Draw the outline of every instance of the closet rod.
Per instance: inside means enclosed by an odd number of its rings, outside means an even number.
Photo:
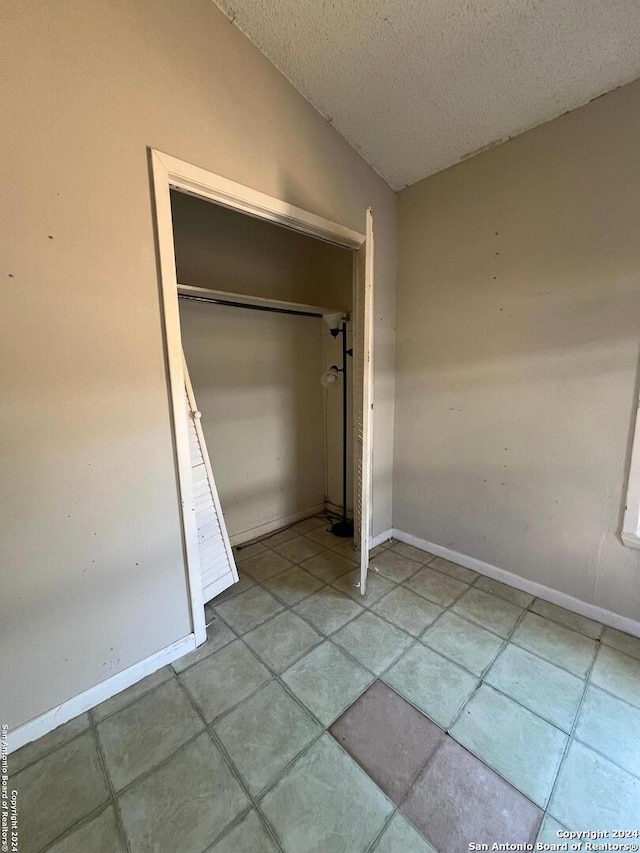
[[[214,304],[225,305],[229,307],[234,307],[273,313],[318,318],[322,318],[323,314],[313,311],[303,311],[299,310],[244,303],[227,300],[211,297],[205,297],[183,294],[179,294],[178,298],[182,300],[188,300],[204,302]]]
[[[308,316],[320,318],[326,315],[348,319],[348,313],[339,309],[260,297],[239,293],[196,287],[178,283],[178,298],[186,299],[230,306],[298,316]]]

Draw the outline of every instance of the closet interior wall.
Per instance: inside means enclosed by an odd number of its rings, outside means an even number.
[[[326,391],[320,386],[320,375],[341,360],[341,341],[330,336],[326,326],[320,318],[293,316],[185,300],[179,301],[183,344],[231,542],[238,544],[327,505],[342,505],[342,406],[339,386]],[[180,284],[279,300],[334,307],[350,311],[352,298],[353,254],[349,251],[285,228],[235,212],[196,197],[173,191],[171,196],[177,275]]]

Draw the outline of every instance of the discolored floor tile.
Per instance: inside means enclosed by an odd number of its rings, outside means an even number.
[[[476,588],[502,598],[514,605],[521,608],[527,608],[534,599],[534,596],[508,585],[482,575],[473,586]]]
[[[398,811],[387,826],[373,849],[373,853],[438,853],[413,827]]]
[[[204,724],[176,680],[172,679],[99,724],[97,730],[106,765],[114,790],[118,791],[161,762],[172,752],[204,728]]]
[[[563,824],[570,828],[610,831],[624,829],[638,829],[638,816],[640,812],[640,780],[623,770],[578,741],[573,741],[561,768],[548,812]]]
[[[326,726],[330,725],[343,710],[354,701],[373,679],[367,671],[344,655],[332,642],[325,641],[283,673],[282,678],[299,700]]]
[[[533,612],[545,618],[555,622],[569,629],[585,635],[593,639],[598,639],[602,632],[603,626],[599,623],[539,598],[534,601],[530,609]]]
[[[430,649],[416,643],[385,674],[383,680],[433,720],[445,729],[451,724],[464,704],[476,687],[477,679],[456,665]]]
[[[147,692],[162,684],[174,676],[170,665],[160,669],[124,690],[116,694],[98,705],[92,709],[91,713],[95,722],[99,722],[104,719],[109,715],[118,711],[122,708],[139,698]]]
[[[429,562],[429,567],[465,583],[470,584],[478,577],[478,573],[471,570],[458,564],[440,557],[437,557]]]
[[[640,709],[633,706],[605,692],[590,684],[587,690],[574,734],[577,739],[603,754],[612,761],[640,778]]]
[[[596,661],[591,674],[591,681],[595,684],[640,709],[640,661],[619,652],[605,645],[601,645]]]
[[[294,610],[325,634],[332,634],[365,610],[354,600],[332,587],[327,586],[295,606]]]
[[[272,676],[269,671],[241,640],[237,640],[180,674],[180,678],[200,709],[205,719],[209,722],[247,697]]]
[[[388,549],[375,557],[369,567],[370,572],[375,571],[393,582],[398,583],[406,580],[417,572],[421,564],[413,560],[398,553],[393,549]]]
[[[68,835],[47,849],[47,853],[101,853],[126,853],[125,845],[116,815],[113,806],[109,806],[97,816],[75,829]]]
[[[354,657],[364,666],[378,675],[388,668],[391,664],[414,640],[403,631],[367,610],[332,636],[333,641]]]
[[[488,767],[448,737],[419,777],[402,806],[402,810],[423,833],[440,853],[459,853],[470,848],[469,844],[488,844],[490,850],[493,843],[507,841],[512,844],[534,844],[543,816],[543,812]]]
[[[393,588],[394,584],[387,579],[374,573],[369,572],[366,589],[366,595],[362,596],[359,588],[360,576],[360,570],[358,569],[348,574],[344,575],[333,583],[334,587],[338,589],[359,603],[369,606],[373,604]]]
[[[336,743],[329,735],[325,735],[301,756],[261,801],[261,808],[280,840],[286,853],[364,853],[375,839],[393,810],[392,804],[357,765]]]
[[[283,609],[283,604],[263,589],[257,586],[241,594],[218,606],[217,610],[225,622],[229,624],[234,631],[243,634],[270,618]]]
[[[316,721],[294,700],[279,683],[272,681],[216,724],[214,728],[231,759],[254,796],[264,789],[322,730]]]
[[[276,546],[276,551],[288,560],[296,564],[308,559],[321,552],[325,546],[313,541],[306,536],[299,536],[280,545]]]
[[[294,613],[290,611],[285,611],[274,618],[245,635],[244,640],[274,672],[280,672],[321,642],[323,638],[306,622]]]
[[[130,843],[132,853],[200,853],[251,803],[207,733],[203,733],[159,767],[124,791],[118,799],[124,827]]]
[[[404,584],[416,593],[443,607],[449,607],[458,596],[468,589],[468,585],[427,567],[421,569]]]
[[[257,582],[261,583],[285,571],[293,566],[292,562],[275,550],[265,548],[262,552],[244,561],[241,565],[241,570],[243,574],[248,574]]]
[[[87,731],[25,768],[10,779],[10,790],[15,789],[18,795],[20,842],[20,851],[39,851],[44,847],[108,800],[109,790],[99,757],[93,732]]]
[[[512,700],[486,685],[482,685],[467,704],[451,731],[454,738],[542,808],[546,806],[568,740],[567,735]]]
[[[11,775],[16,774],[22,769],[89,728],[89,715],[85,713],[76,717],[65,724],[58,727],[52,731],[12,753],[8,757],[8,768]]]
[[[373,605],[372,610],[415,637],[419,636],[442,612],[442,608],[402,586],[398,586]]]
[[[423,636],[421,641],[436,651],[478,676],[490,665],[500,650],[503,641],[494,634],[489,632],[449,611],[443,614]]]
[[[278,849],[269,833],[255,810],[251,810],[244,819],[210,849],[206,853],[277,853]]]
[[[382,790],[397,804],[401,802],[414,780],[445,736],[442,730],[382,682],[377,681],[331,726],[331,734],[363,768]]]
[[[602,637],[602,642],[631,657],[640,660],[640,638],[606,627]]]
[[[319,578],[296,566],[264,583],[265,587],[287,605],[293,605],[310,595],[322,587],[323,583]]]
[[[354,566],[352,561],[340,555],[333,550],[326,550],[321,553],[305,561],[301,565],[302,568],[319,578],[326,583],[331,583],[347,573],[353,571]]]
[[[576,676],[516,646],[509,644],[485,676],[484,681],[491,685],[566,732],[570,732],[584,689],[584,682]]]
[[[220,618],[217,618],[207,626],[207,641],[191,652],[173,662],[172,667],[176,673],[180,673],[190,666],[204,659],[214,652],[236,639],[236,636]]]
[[[514,606],[502,598],[484,592],[472,586],[455,604],[452,609],[459,615],[505,638],[509,635],[522,614],[522,609]]]

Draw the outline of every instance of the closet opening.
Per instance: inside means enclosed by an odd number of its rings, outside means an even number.
[[[367,210],[367,237],[167,156],[152,152],[163,299],[186,554],[196,643],[204,641],[203,605],[243,578],[242,559],[233,554],[249,554],[251,543],[284,544],[295,525],[317,523],[310,543],[344,549],[360,564],[359,585],[364,595],[369,552],[371,443],[372,216]]]

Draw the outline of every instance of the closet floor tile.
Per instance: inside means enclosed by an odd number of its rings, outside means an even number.
[[[394,816],[380,837],[373,849],[373,853],[438,853],[398,811]]]
[[[292,567],[293,563],[277,551],[269,549],[265,547],[264,550],[240,563],[240,567],[239,572],[248,575],[256,581],[261,583],[275,576]]]
[[[326,550],[321,553],[301,563],[301,567],[322,580],[323,582],[328,584],[333,582],[347,573],[353,571],[353,562],[349,560],[332,550]]]
[[[306,536],[298,536],[294,539],[292,539],[280,545],[276,546],[275,550],[284,557],[294,563],[299,563],[314,556],[323,551],[325,546],[318,543],[310,539]]]

